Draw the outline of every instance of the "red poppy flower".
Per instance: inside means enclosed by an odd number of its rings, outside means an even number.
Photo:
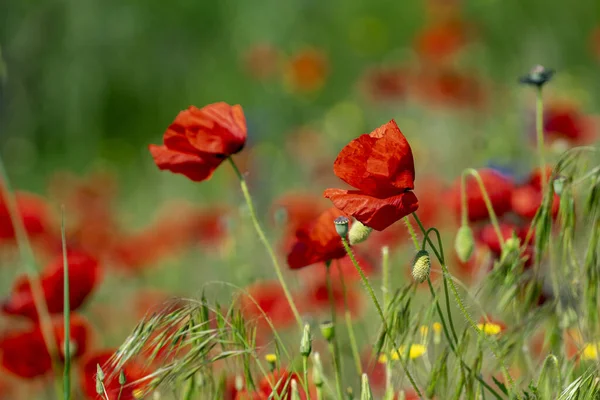
[[[268,316],[275,327],[282,328],[289,326],[294,323],[294,316],[281,285],[276,281],[261,281],[253,284],[245,289],[247,293],[243,293],[240,298],[240,308],[245,318],[254,321],[258,321],[261,327],[268,328],[264,319],[264,315]]]
[[[149,149],[159,169],[182,174],[194,181],[200,182],[210,178],[217,167],[227,158],[241,151],[245,145],[247,134],[246,120],[241,106],[237,105],[231,106],[223,102],[208,105],[200,109],[193,106],[179,113],[175,120],[166,131],[163,138],[164,146],[150,145]]]
[[[492,224],[490,223],[482,227],[479,233],[479,240],[484,244],[497,256],[501,254],[502,250],[499,238]],[[520,234],[525,231],[518,226],[511,223],[504,222],[499,224],[502,236],[505,241],[512,237],[514,233],[521,240]]]
[[[358,190],[327,189],[324,194],[337,208],[354,217],[365,225],[379,231],[383,230],[401,218],[417,210],[419,201],[413,192],[415,175],[414,162],[410,145],[398,127],[395,121],[391,121],[368,134],[364,134],[349,143],[339,154],[334,163],[334,172],[341,179]]]
[[[501,216],[505,213],[511,210],[511,198],[514,185],[511,179],[492,169],[482,169],[478,171],[485,188],[488,194],[494,210],[497,216]],[[474,221],[485,220],[489,218],[488,212],[478,183],[474,177],[468,176],[466,180],[466,191],[468,214],[469,221]],[[461,214],[461,180],[459,176],[448,193],[450,202],[457,218],[460,220]]]
[[[0,339],[0,363],[4,370],[19,377],[29,379],[44,375],[52,371],[51,357],[44,340],[40,326],[36,324],[33,328],[22,331],[12,332]],[[90,329],[86,320],[76,315],[72,315],[71,324],[70,342],[71,358],[76,359],[87,351]],[[57,318],[52,321],[57,348],[60,350],[60,356],[64,361],[64,330],[62,318]]]
[[[134,362],[128,362],[123,369],[126,380],[126,383],[122,388],[118,381],[120,371],[113,371],[110,368],[110,361],[116,350],[104,350],[86,356],[82,361],[80,371],[80,380],[85,398],[91,400],[96,400],[104,397],[98,395],[96,391],[96,379],[97,365],[101,366],[105,375],[104,386],[109,399],[132,400],[136,400],[142,398],[146,394],[147,381],[139,382],[146,375],[142,366]]]
[[[548,107],[544,110],[544,132],[551,139],[564,139],[570,142],[578,142],[583,139],[586,133],[586,127],[582,115],[574,106],[566,104],[555,104]]]
[[[368,70],[363,79],[362,85],[367,96],[373,101],[395,101],[404,99],[407,96],[409,77],[408,73],[405,69],[397,67],[381,67]]]
[[[467,25],[461,20],[456,19],[438,22],[422,30],[415,39],[414,47],[418,55],[426,60],[424,62],[439,62],[452,56],[458,52],[468,41],[469,34]]]
[[[467,108],[480,107],[485,104],[485,93],[483,84],[473,73],[469,73],[456,70],[449,67],[432,70],[426,70],[414,79],[417,84],[415,88],[415,96],[428,106],[435,105],[458,108],[463,107]]]
[[[22,221],[26,233],[32,238],[41,236],[49,231],[50,223],[49,212],[45,202],[42,198],[26,192],[15,192],[16,207]],[[8,206],[2,197],[3,188],[0,188],[0,240],[7,239],[15,239],[15,234]]]
[[[318,218],[299,229],[296,233],[296,238],[287,257],[288,266],[292,269],[296,269],[318,263],[325,262],[344,257],[346,253],[342,244],[341,239],[335,228],[334,221],[337,217],[344,216],[348,216],[344,212],[332,207],[320,214]]]
[[[302,51],[295,55],[288,61],[286,69],[286,75],[287,81],[292,90],[307,92],[319,90],[324,84],[328,73],[328,61],[326,55],[322,52],[316,49],[309,48]]]
[[[276,388],[276,392],[281,400],[290,400],[292,395],[291,384],[291,380],[296,380],[298,386],[298,390],[301,399],[305,399],[306,396],[302,386],[300,383],[300,379],[297,374],[288,371],[284,369],[280,369],[274,371],[262,379],[259,383],[259,389],[267,398],[273,394],[273,388]]]
[[[85,301],[100,281],[100,269],[96,260],[85,254],[72,252],[68,256],[70,289],[69,294],[71,312],[77,310]],[[63,312],[64,272],[62,254],[48,265],[41,274],[39,279],[43,290],[45,300],[50,314],[59,314]],[[34,320],[38,318],[29,281],[26,276],[21,276],[16,280],[11,294],[1,305],[3,313],[14,315],[20,315]]]
[[[355,289],[354,286],[347,286],[345,292],[345,299],[344,296],[344,291],[340,281],[332,281],[332,295],[334,307],[336,314],[343,314],[346,310],[346,305],[352,316],[359,316],[361,309],[361,299],[360,292]],[[329,298],[329,292],[325,281],[324,280],[303,288],[302,293],[303,294],[302,301],[306,308],[314,313],[324,312],[330,315],[331,309]]]
[[[532,219],[541,205],[543,200],[543,194],[541,190],[532,185],[524,185],[515,189],[512,194],[511,199],[512,210],[517,214],[526,219]],[[558,195],[554,194],[551,210],[552,217],[555,218],[558,214],[560,203],[560,198]]]

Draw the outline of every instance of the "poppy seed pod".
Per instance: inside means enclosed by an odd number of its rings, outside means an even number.
[[[429,277],[431,266],[431,262],[429,253],[425,250],[420,250],[415,256],[413,263],[412,270],[412,275],[416,282],[423,283]]]
[[[535,86],[539,88],[549,81],[551,79],[555,72],[553,69],[547,69],[540,65],[535,65],[527,75],[520,77],[519,81],[520,83]]]
[[[349,224],[349,220],[347,217],[343,216],[338,216],[334,221],[334,223],[336,231],[340,237],[345,238],[348,236],[348,232],[349,230],[348,226]]]
[[[472,229],[467,225],[462,225],[459,229],[456,236],[455,241],[455,250],[461,262],[467,262],[470,258],[474,250],[475,242]]]
[[[352,225],[350,229],[348,234],[348,238],[350,245],[354,245],[366,241],[373,229],[364,225],[359,221],[355,221]]]
[[[329,342],[330,342],[334,339],[335,335],[335,328],[334,324],[330,321],[326,321],[326,322],[321,323],[320,327],[323,337]]]

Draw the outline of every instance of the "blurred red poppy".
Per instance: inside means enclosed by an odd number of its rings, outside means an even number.
[[[499,238],[492,224],[488,223],[482,227],[478,234],[478,240],[485,245],[497,256],[501,255],[502,250]],[[507,240],[513,236],[513,234],[517,236],[517,238],[521,239],[520,234],[525,231],[515,224],[505,222],[499,224],[503,240]]]
[[[436,105],[447,107],[458,108],[462,107],[471,108],[482,107],[485,103],[485,94],[484,87],[481,81],[475,77],[473,73],[469,73],[446,67],[433,69],[425,69],[419,75],[415,77],[415,97],[430,107]]]
[[[310,92],[318,90],[324,85],[328,72],[328,61],[326,55],[320,50],[312,48],[308,48],[301,51],[291,57],[287,63],[286,70],[286,75],[287,81],[294,91]]]
[[[21,218],[25,231],[31,239],[49,233],[50,223],[50,214],[47,205],[43,199],[35,195],[25,192],[16,192],[15,195],[16,208]],[[16,238],[8,205],[2,195],[4,189],[0,188],[0,240],[12,240]]]
[[[69,292],[70,305],[71,311],[78,310],[100,282],[101,273],[97,260],[83,253],[69,252],[68,257],[70,287]],[[43,270],[39,277],[49,314],[59,314],[63,312],[64,273],[63,258],[61,254]],[[26,276],[20,276],[15,282],[11,295],[1,303],[2,311],[7,314],[23,316],[34,320],[38,318],[29,281]]]
[[[493,209],[497,216],[501,216],[511,210],[511,198],[514,187],[512,179],[493,169],[482,169],[478,171],[485,188],[489,196]],[[466,191],[468,214],[468,220],[473,221],[487,220],[489,216],[479,185],[475,178],[469,175],[466,179]],[[457,219],[460,220],[461,214],[461,179],[459,176],[456,180],[449,191],[448,198]]]
[[[279,282],[275,281],[259,281],[245,288],[246,293],[242,293],[240,297],[240,308],[244,316],[247,320],[259,322],[259,328],[264,328],[268,330],[269,328],[265,319],[265,315],[269,317],[271,321],[276,328],[284,328],[294,323],[294,315],[287,300],[284,292]]]
[[[237,105],[231,106],[223,102],[208,105],[200,109],[190,106],[187,110],[181,111],[165,133],[163,138],[164,146],[150,145],[149,149],[159,169],[182,174],[194,181],[199,182],[209,179],[217,167],[227,158],[241,151],[245,145],[247,134],[246,120],[241,106]]]
[[[431,63],[440,62],[453,56],[468,43],[470,30],[468,25],[463,21],[459,19],[446,19],[427,26],[420,31],[415,39],[414,44],[415,51],[427,63]]]
[[[392,101],[402,100],[406,97],[408,89],[408,85],[410,77],[408,73],[404,68],[396,67],[379,67],[368,70],[363,78],[362,83],[363,88],[368,98],[375,102]]]
[[[267,43],[261,43],[255,45],[248,49],[244,55],[244,64],[248,72],[255,78],[260,80],[269,78],[277,72],[280,54],[276,48]]]
[[[22,378],[30,379],[47,374],[52,371],[52,362],[50,353],[46,346],[40,325],[35,324],[31,329],[21,331],[11,332],[0,339],[0,363],[3,369],[12,374]],[[86,320],[79,316],[72,314],[71,319],[70,348],[71,358],[77,359],[87,351],[91,329]],[[60,351],[60,356],[64,361],[64,343],[65,337],[62,317],[53,319],[53,329],[57,347]]]
[[[259,383],[259,389],[265,397],[265,399],[272,395],[275,387],[278,397],[283,400],[288,400],[292,398],[291,381],[294,380],[298,383],[298,390],[301,399],[306,399],[306,395],[301,384],[300,383],[301,381],[299,377],[296,373],[291,373],[285,369],[280,369],[272,372],[267,376],[262,379]]]
[[[396,121],[392,120],[386,124],[376,129],[371,134],[364,134],[349,143],[339,154],[334,163],[334,172],[341,179],[358,190],[328,189],[324,192],[325,197],[329,198],[337,208],[354,217],[365,225],[379,231],[383,230],[401,218],[417,210],[418,206],[417,196],[413,193],[415,176],[414,162],[410,145],[398,127]]]
[[[342,244],[341,239],[335,228],[334,221],[337,217],[344,216],[348,216],[344,212],[332,207],[322,213],[314,220],[300,228],[296,233],[296,237],[287,256],[288,266],[292,269],[297,269],[318,263],[325,262],[344,257],[346,253]]]
[[[571,144],[580,144],[587,143],[593,134],[590,130],[585,116],[578,110],[576,106],[565,102],[555,102],[545,107],[544,114],[544,132],[550,141],[560,140],[564,140]]]
[[[514,189],[511,198],[511,203],[513,212],[526,219],[532,219],[541,205],[543,200],[543,194],[541,190],[533,185],[524,185]],[[550,209],[552,217],[555,218],[558,214],[560,203],[560,197],[554,193],[552,205]]]
[[[359,291],[357,291],[354,285],[346,286],[344,295],[344,289],[339,280],[337,281],[332,281],[331,289],[335,313],[341,315],[347,310],[350,311],[351,315],[355,317],[360,315],[361,307],[361,296]],[[329,296],[329,292],[325,281],[323,280],[307,286],[302,289],[302,304],[305,305],[307,310],[313,313],[325,313],[331,316],[331,306]]]
[[[110,367],[110,362],[116,350],[105,350],[90,354],[83,359],[80,368],[80,380],[83,392],[86,399],[93,400],[104,398],[96,393],[96,374],[98,365],[102,368],[105,375],[104,385],[105,391],[109,399],[132,400],[136,400],[142,398],[147,394],[147,381],[138,382],[146,376],[142,366],[134,362],[128,362],[123,369],[126,382],[122,388],[118,380],[121,371],[113,371]]]

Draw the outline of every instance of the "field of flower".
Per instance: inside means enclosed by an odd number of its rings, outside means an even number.
[[[292,0],[274,1],[48,0],[0,2],[0,400],[46,400],[225,399],[229,400],[600,399],[600,1],[436,0],[393,2]]]

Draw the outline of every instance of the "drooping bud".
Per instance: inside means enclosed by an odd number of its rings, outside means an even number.
[[[467,262],[470,258],[473,252],[475,244],[475,241],[472,229],[467,225],[462,225],[459,229],[455,238],[455,250],[457,255],[462,262]]]
[[[359,221],[354,221],[350,229],[348,234],[348,238],[350,245],[354,245],[363,242],[368,238],[371,233],[373,229],[364,225]]]
[[[373,396],[371,390],[367,374],[362,373],[361,388],[361,400],[373,400]]]
[[[304,357],[308,357],[310,354],[312,350],[312,336],[309,324],[305,324],[302,337],[301,339],[300,350],[300,354]]]
[[[318,389],[322,387],[324,382],[323,377],[323,367],[320,359],[320,355],[317,351],[313,355],[313,381],[315,385]]]
[[[520,83],[538,87],[541,87],[551,79],[555,72],[553,69],[547,69],[540,65],[535,65],[527,75],[520,77],[519,81]]]
[[[326,321],[322,323],[321,322],[320,328],[322,336],[329,342],[330,342],[334,339],[335,335],[335,328],[334,324],[330,321]]]
[[[334,223],[336,231],[340,237],[345,238],[348,236],[349,224],[349,220],[347,217],[343,216],[338,216],[334,221]]]
[[[421,283],[427,280],[429,276],[431,267],[431,262],[429,254],[426,250],[420,250],[415,256],[412,267],[412,275],[416,282]]]

